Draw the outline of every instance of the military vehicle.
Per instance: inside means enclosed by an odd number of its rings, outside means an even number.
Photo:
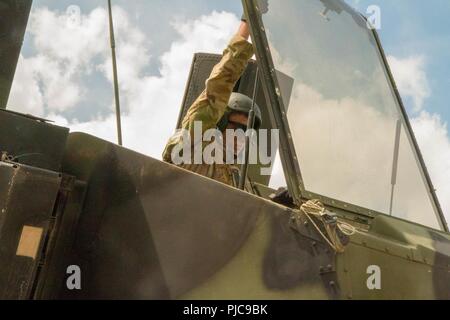
[[[259,175],[258,165],[250,166],[249,176],[253,182],[253,193],[244,192],[84,133],[73,132],[37,117],[8,111],[6,105],[31,5],[31,0],[1,0],[0,91],[0,299],[450,299],[450,233],[377,34],[364,17],[340,0],[287,0],[271,2],[269,12],[261,16],[257,1],[247,0],[241,2],[250,22],[257,63],[251,62],[235,91],[255,94],[263,113],[265,129],[277,128],[281,131],[279,151],[285,181]],[[180,117],[203,87],[205,78],[219,56],[199,53],[194,58]],[[70,278],[78,273],[81,288]],[[277,192],[276,187],[287,187],[288,192]]]

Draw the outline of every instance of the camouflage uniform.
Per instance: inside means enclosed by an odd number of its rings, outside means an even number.
[[[206,82],[206,88],[191,106],[182,122],[182,128],[188,130],[191,136],[191,141],[194,141],[194,122],[198,121],[202,122],[202,134],[209,129],[215,129],[217,124],[224,114],[226,110],[231,94],[236,83],[241,76],[254,52],[251,44],[239,35],[233,37],[228,46],[224,51],[222,59],[214,68],[209,78]],[[235,166],[226,164],[182,164],[181,167],[199,174],[216,180],[232,186],[237,186],[239,174],[239,168]],[[163,154],[163,160],[172,164],[171,154],[173,149],[177,144],[182,143],[182,135],[176,134],[169,139]]]

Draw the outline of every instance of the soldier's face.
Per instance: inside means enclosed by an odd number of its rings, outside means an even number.
[[[248,120],[248,116],[246,114],[242,113],[231,113],[228,119],[228,123],[227,128],[229,130],[234,130],[241,129],[245,131],[246,131],[247,124]],[[237,155],[244,149],[245,145],[245,139],[239,139],[237,135],[234,138],[234,154]],[[226,140],[226,135],[224,135],[224,139]]]
[[[229,120],[228,127],[230,129],[237,129],[241,126],[247,126],[248,118],[247,114],[234,112],[235,113],[231,113],[228,120]]]

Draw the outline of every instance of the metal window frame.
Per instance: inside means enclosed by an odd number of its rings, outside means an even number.
[[[257,0],[242,0],[244,11],[249,20],[251,34],[256,51],[256,55],[263,81],[263,89],[271,108],[269,112],[273,126],[280,129],[280,155],[287,186],[295,201],[298,205],[305,200],[316,199],[320,200],[327,206],[345,210],[353,213],[370,217],[387,214],[331,198],[306,190],[303,181],[300,167],[283,102],[267,37],[261,14],[257,5]],[[406,134],[412,146],[414,156],[418,165],[422,178],[426,185],[428,194],[442,230],[450,232],[430,177],[409,120],[407,113],[390,68],[377,31],[372,28],[372,34],[376,43],[379,56],[391,90],[394,94],[402,121],[406,130]],[[364,15],[357,13],[366,22]]]
[[[372,33],[375,39],[377,46],[377,51],[380,56],[383,67],[384,66],[383,70],[385,71],[390,88],[394,93],[399,111],[402,117],[402,121],[409,141],[412,147],[414,156],[416,160],[422,178],[427,188],[427,192],[442,230],[449,232],[449,227],[447,223],[434,187],[422,154],[413,130],[402,98],[400,94],[390,67],[378,33],[376,29],[372,29]],[[366,21],[367,21],[366,17],[361,14],[359,15]]]

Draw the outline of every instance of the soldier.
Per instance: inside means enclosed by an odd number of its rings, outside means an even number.
[[[206,82],[206,88],[191,106],[182,122],[182,128],[188,131],[191,137],[192,144],[194,144],[194,122],[202,122],[202,135],[206,130],[217,128],[226,136],[225,130],[247,129],[248,115],[253,103],[252,99],[244,95],[232,92],[235,85],[240,78],[254,53],[253,46],[248,41],[250,36],[249,27],[244,16],[237,33],[231,40],[224,52],[221,60],[213,69],[211,74]],[[180,164],[181,167],[237,188],[239,180],[239,169],[236,165],[215,163],[209,164],[195,164],[192,162]],[[174,147],[182,142],[181,134],[175,134],[168,142],[163,154],[163,160],[173,164],[172,153]],[[231,151],[236,157],[242,150],[244,144],[235,137],[234,150],[225,150],[224,154]],[[255,117],[255,130],[259,128],[262,122],[260,108],[254,103]],[[227,148],[226,138],[222,144]],[[245,189],[249,190],[247,184]]]

